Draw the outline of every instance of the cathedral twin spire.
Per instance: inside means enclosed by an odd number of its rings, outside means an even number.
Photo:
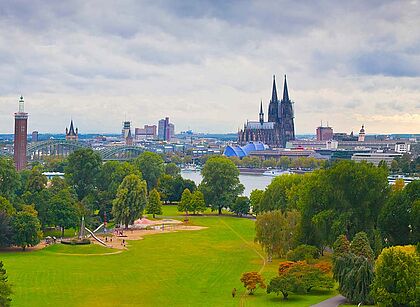
[[[283,101],[288,101],[289,99],[289,97],[287,83],[286,75],[284,75],[284,79],[283,96]],[[272,96],[271,101],[274,102],[278,101],[277,91],[276,86],[275,75],[273,75],[273,83]]]

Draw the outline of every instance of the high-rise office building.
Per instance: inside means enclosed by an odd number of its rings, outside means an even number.
[[[169,117],[167,117],[164,119],[159,120],[158,125],[158,138],[159,140],[168,141],[168,142],[171,141],[171,140],[175,134],[175,125],[169,122]]]
[[[325,127],[321,125],[322,126],[317,127],[316,132],[317,137],[317,141],[328,141],[333,139],[333,129],[330,127]]]
[[[24,100],[22,95],[19,101],[19,110],[14,115],[15,119],[14,142],[14,159],[16,170],[19,171],[26,168],[27,160],[26,152],[27,150],[27,125],[28,113],[24,113]]]

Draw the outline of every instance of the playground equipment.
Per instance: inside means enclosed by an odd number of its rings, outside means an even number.
[[[61,240],[61,243],[65,244],[76,245],[86,244],[90,244],[89,236],[90,238],[90,236],[105,247],[109,246],[102,240],[93,233],[97,231],[105,224],[101,224],[94,232],[89,229],[85,226],[85,222],[84,217],[82,217],[81,222],[78,238],[74,238],[69,240]],[[85,233],[87,232],[88,234]]]

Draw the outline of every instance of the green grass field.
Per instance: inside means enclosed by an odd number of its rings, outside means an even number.
[[[191,222],[208,228],[197,231],[185,231],[147,236],[142,240],[129,242],[129,250],[116,254],[108,254],[116,251],[96,245],[84,246],[69,246],[57,245],[33,252],[0,253],[0,258],[4,263],[14,290],[13,306],[129,306],[133,305],[148,306],[266,306],[274,305],[291,306],[309,306],[334,295],[334,291],[315,291],[307,295],[291,295],[286,303],[273,294],[268,295],[260,289],[252,296],[244,295],[244,289],[239,280],[243,272],[252,270],[261,271],[267,280],[276,275],[278,260],[268,265],[264,265],[259,247],[253,243],[254,225],[252,220],[218,216],[214,217],[190,217]],[[172,208],[165,208],[165,215],[176,215]],[[231,291],[234,286],[238,289],[237,296],[232,300]]]

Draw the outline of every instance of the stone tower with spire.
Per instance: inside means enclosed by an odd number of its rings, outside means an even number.
[[[285,74],[284,79],[283,97],[280,103],[279,110],[281,130],[281,139],[282,147],[285,147],[287,142],[295,139],[294,121],[293,102],[289,98],[287,83],[286,75]]]
[[[268,122],[264,122],[264,117],[262,100],[260,106],[259,121],[247,121],[243,130],[238,131],[238,140],[241,145],[244,145],[249,142],[262,142],[273,147],[285,147],[287,142],[295,139],[293,103],[289,97],[286,75],[285,75],[283,92],[283,96],[281,101],[278,100],[275,76],[273,76],[273,82],[271,98],[269,102],[268,111]]]
[[[71,120],[70,126],[69,130],[67,127],[66,130],[66,140],[78,141],[78,128],[74,129],[74,127],[73,120]]]

